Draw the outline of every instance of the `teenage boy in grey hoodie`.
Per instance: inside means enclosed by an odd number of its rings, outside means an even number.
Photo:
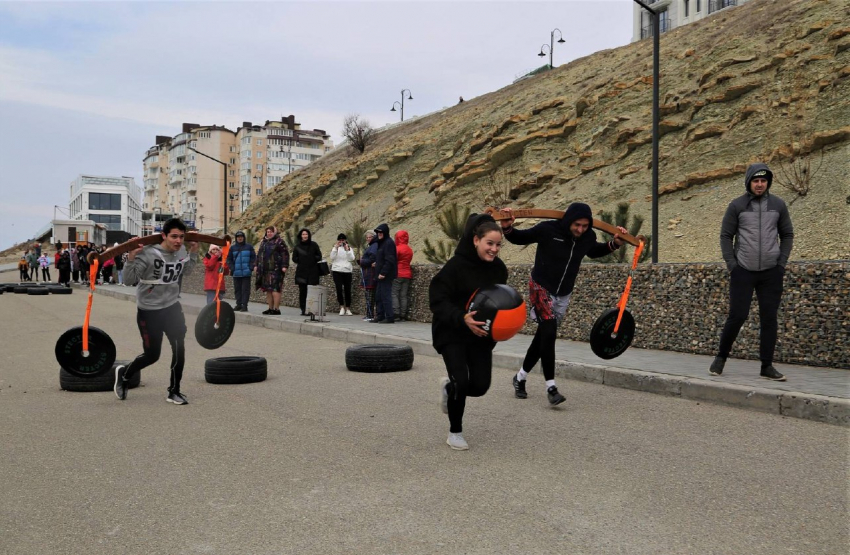
[[[186,325],[181,305],[178,300],[180,276],[190,272],[198,261],[198,243],[190,243],[188,252],[183,243],[186,230],[185,224],[177,218],[171,218],[164,223],[162,230],[162,244],[141,247],[129,253],[124,268],[124,280],[129,283],[137,283],[137,321],[143,343],[144,352],[126,366],[120,365],[116,367],[115,393],[119,400],[126,400],[129,380],[138,371],[157,362],[161,352],[163,334],[168,338],[172,349],[171,378],[166,401],[183,406],[189,402],[180,391],[180,383],[184,366]]]
[[[748,315],[754,290],[758,299],[760,319],[760,342],[761,378],[785,382],[785,377],[772,366],[778,327],[777,315],[783,289],[783,278],[793,243],[793,228],[787,206],[780,198],[769,193],[773,175],[766,164],[757,163],[749,166],[745,176],[746,193],[731,202],[723,218],[720,236],[721,251],[730,274],[730,310],[721,335],[718,353],[709,370],[711,375],[721,375],[733,344]]]

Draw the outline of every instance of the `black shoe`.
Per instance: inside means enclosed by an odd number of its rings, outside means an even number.
[[[385,319],[380,321],[377,323],[384,324],[393,324],[396,322],[393,320]]]
[[[268,309],[264,311],[261,313],[264,315],[269,315],[273,314],[273,310],[272,309]]]
[[[116,374],[114,389],[115,394],[119,400],[126,400],[128,387],[128,382],[124,380],[124,376],[126,371],[126,366],[122,365],[118,365],[115,370]]]
[[[303,311],[299,314],[302,316],[307,316],[307,313]]]
[[[559,393],[556,386],[550,386],[547,391],[548,399],[551,405],[557,405],[562,403],[567,399],[563,395]]]
[[[718,376],[722,374],[725,365],[726,359],[717,355],[713,361],[709,369],[710,374]]]
[[[527,399],[527,393],[525,388],[526,380],[519,380],[515,373],[512,380],[516,398],[523,399]]]
[[[786,381],[785,376],[777,371],[771,364],[767,366],[762,368],[761,371],[760,376],[766,379],[777,381]]]
[[[378,324],[376,323],[381,323],[385,321],[383,318],[379,319],[376,318],[371,321],[371,323]]]
[[[281,315],[281,311],[278,309],[276,309],[271,312],[271,315]]]

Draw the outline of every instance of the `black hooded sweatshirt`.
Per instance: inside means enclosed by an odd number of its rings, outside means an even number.
[[[463,322],[467,303],[476,290],[489,285],[506,283],[508,274],[507,269],[503,261],[497,257],[493,262],[486,262],[478,256],[473,241],[473,231],[481,222],[494,220],[491,216],[484,214],[471,214],[468,219],[464,231],[453,256],[431,281],[429,289],[429,298],[430,308],[433,314],[432,325],[432,342],[437,352],[442,352],[443,347],[452,343],[480,342],[492,348],[496,345],[491,339],[476,337]]]
[[[533,280],[555,296],[562,296],[571,294],[583,257],[600,258],[620,248],[612,241],[605,243],[597,242],[595,233],[590,225],[580,237],[574,239],[569,226],[575,221],[582,218],[589,219],[592,226],[592,212],[589,206],[583,203],[571,203],[567,209],[562,219],[542,222],[527,230],[511,229],[505,233],[505,237],[509,242],[519,245],[538,243],[532,275]]]
[[[322,255],[319,245],[313,241],[311,232],[307,228],[302,228],[298,233],[296,237],[297,242],[292,252],[292,259],[297,265],[295,273],[295,277],[296,283],[306,280],[306,284],[311,285],[318,285],[320,281],[318,269],[318,262],[322,260]],[[308,239],[304,242],[301,237],[303,231],[308,232]]]
[[[375,232],[381,231],[383,235],[383,239],[377,239],[378,246],[375,264],[376,276],[383,275],[385,281],[397,278],[397,253],[395,243],[389,234],[389,226],[385,223],[381,223],[375,230]]]

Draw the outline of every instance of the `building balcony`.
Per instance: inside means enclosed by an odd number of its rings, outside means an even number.
[[[660,32],[663,33],[668,31],[672,28],[672,24],[669,18],[669,16],[666,12],[662,12],[659,18],[659,22]],[[653,26],[650,20],[650,24],[646,26],[641,29],[641,39],[648,38],[653,36]]]
[[[738,5],[738,0],[709,0],[708,9],[708,14],[711,14],[726,8],[736,6]]]

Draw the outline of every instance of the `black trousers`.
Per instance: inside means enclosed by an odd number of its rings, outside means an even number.
[[[137,372],[159,360],[161,352],[163,334],[167,337],[171,346],[172,352],[170,385],[168,391],[174,393],[179,393],[185,359],[185,337],[187,329],[183,312],[180,303],[176,303],[166,308],[158,310],[137,310],[137,322],[143,343],[143,353],[134,359],[126,368],[124,379],[127,380]]]
[[[445,363],[448,375],[451,381],[448,387],[448,411],[451,433],[461,433],[466,397],[482,397],[490,387],[492,376],[492,346],[485,342],[476,341],[467,343],[452,343],[442,348],[441,354]]]
[[[377,310],[376,308],[376,318],[390,321],[394,321],[394,317],[392,303],[392,295],[393,279],[379,279],[375,288]]]
[[[555,358],[555,349],[557,334],[558,320],[554,319],[548,320],[542,320],[539,324],[523,362],[522,368],[528,372],[540,361],[545,380],[554,380]]]
[[[302,315],[306,313],[306,306],[307,292],[308,284],[298,284],[299,290],[299,304]]]
[[[247,307],[250,298],[252,279],[250,275],[246,277],[233,277],[235,300],[237,307]]]
[[[760,324],[760,359],[763,365],[771,364],[773,360],[778,329],[778,320],[777,315],[783,290],[784,269],[779,265],[771,269],[755,272],[737,266],[730,274],[730,310],[721,335],[718,356],[727,358],[741,328],[748,317],[754,291],[758,301]]]
[[[337,299],[340,307],[351,307],[351,296],[352,274],[348,272],[338,272],[334,271],[332,274],[336,290]]]

